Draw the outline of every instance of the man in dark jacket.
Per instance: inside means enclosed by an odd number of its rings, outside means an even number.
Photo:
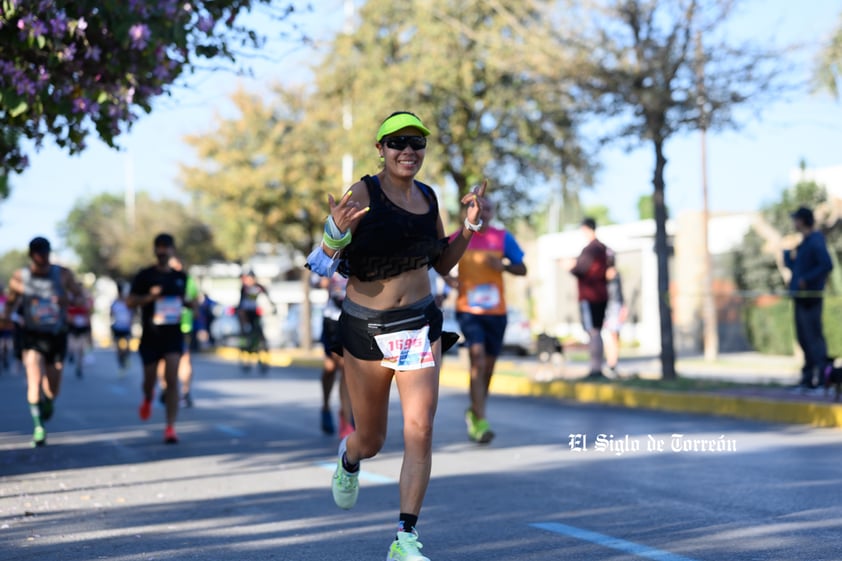
[[[795,230],[803,236],[801,243],[795,248],[784,252],[784,263],[791,271],[790,290],[794,304],[794,317],[797,340],[804,353],[805,362],[802,371],[802,379],[799,387],[802,391],[812,389],[821,383],[821,376],[827,360],[827,348],[822,325],[823,292],[826,280],[833,266],[823,234],[815,228],[815,220],[812,210],[801,206],[791,216]]]

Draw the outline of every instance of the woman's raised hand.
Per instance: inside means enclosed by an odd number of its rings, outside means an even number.
[[[369,207],[362,208],[358,201],[351,200],[352,191],[348,190],[337,203],[332,194],[330,194],[328,199],[330,212],[334,222],[341,232],[346,233],[349,228],[353,229],[364,215],[369,211]]]
[[[471,191],[462,197],[460,204],[467,205],[466,217],[471,224],[478,224],[479,222],[482,210],[482,199],[484,196],[487,188],[488,180],[484,179],[480,185],[473,187]]]

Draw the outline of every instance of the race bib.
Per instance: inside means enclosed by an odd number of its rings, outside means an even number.
[[[248,299],[244,299],[240,305],[240,309],[246,311],[253,311],[257,310],[258,305],[256,300]]]
[[[76,327],[87,327],[88,323],[88,318],[84,315],[74,315],[72,321],[73,325]]]
[[[475,287],[467,291],[467,300],[468,304],[471,308],[492,309],[498,306],[501,301],[500,294],[497,286],[493,284],[483,284]]]
[[[131,327],[131,319],[132,321],[131,313],[128,309],[124,308],[119,308],[114,310],[113,315],[113,327],[120,329],[127,329]]]
[[[375,340],[383,355],[381,365],[394,370],[403,371],[416,370],[433,366],[435,362],[429,339],[429,326],[425,325],[421,329],[408,330],[385,334],[375,335]]]
[[[153,324],[158,325],[175,325],[180,324],[183,304],[181,296],[164,296],[159,298],[155,301],[155,305],[153,317]]]
[[[58,325],[60,318],[60,308],[57,301],[55,301],[51,298],[46,298],[34,297],[29,300],[29,317],[34,325],[42,327],[53,326]]]

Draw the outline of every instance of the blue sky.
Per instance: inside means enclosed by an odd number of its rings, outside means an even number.
[[[77,200],[105,192],[122,193],[130,182],[136,191],[148,191],[152,196],[182,198],[176,180],[179,162],[190,162],[193,152],[180,140],[188,134],[209,130],[213,114],[228,110],[228,96],[238,82],[253,90],[288,75],[301,79],[301,52],[272,63],[258,63],[256,79],[242,81],[227,74],[201,75],[191,80],[188,88],[179,88],[173,97],[159,100],[152,114],[144,116],[121,141],[124,151],[114,151],[94,139],[85,153],[72,157],[50,146],[31,156],[31,168],[13,180],[12,196],[0,205],[0,254],[12,249],[24,249],[32,236],[46,235],[58,249],[62,246],[55,225],[65,218]],[[804,158],[810,167],[842,166],[842,103],[825,96],[802,92],[763,110],[759,118],[747,117],[741,130],[708,135],[708,186],[711,211],[750,211],[777,198],[789,184],[790,173]],[[842,7],[837,0],[808,0],[800,3],[787,0],[751,0],[734,23],[734,33],[760,39],[773,39],[779,44],[806,43],[806,53],[812,53],[839,20]],[[593,191],[584,194],[584,204],[608,204],[612,218],[619,221],[635,220],[639,196],[651,193],[653,155],[648,145],[627,153],[613,147],[601,152],[601,170]],[[673,139],[667,146],[667,203],[673,213],[701,208],[700,139],[696,133]],[[317,3],[323,12],[307,19],[305,25],[314,36],[326,38],[341,26],[343,0],[328,0]],[[809,71],[810,56],[801,56],[800,74]]]

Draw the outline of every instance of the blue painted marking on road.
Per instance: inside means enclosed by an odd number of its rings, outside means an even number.
[[[116,395],[126,395],[128,392],[127,388],[126,388],[122,386],[113,385],[109,385],[108,387],[110,392]]]
[[[362,470],[360,470],[359,481],[375,484],[389,484],[397,482],[395,479]],[[336,462],[320,462],[315,465],[332,473],[336,467]]]
[[[242,437],[246,436],[246,432],[227,425],[221,424],[216,424],[215,429],[226,434],[233,437]]]
[[[640,557],[657,561],[696,561],[690,558],[668,552],[603,534],[559,523],[534,523],[530,526],[558,534],[593,543],[605,547]]]

